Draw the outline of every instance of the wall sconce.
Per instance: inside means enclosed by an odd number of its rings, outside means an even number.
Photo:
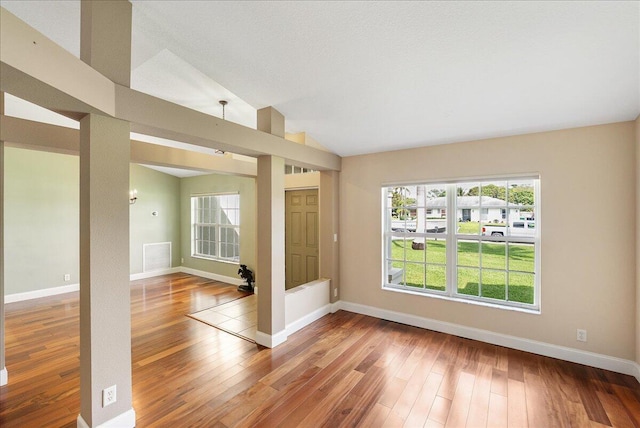
[[[137,200],[137,191],[138,190],[134,189],[129,192],[129,199],[130,205],[133,204],[135,204]]]

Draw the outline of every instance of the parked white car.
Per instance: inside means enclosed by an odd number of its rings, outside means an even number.
[[[517,220],[512,222],[509,226],[511,236],[535,236],[536,232],[535,225],[535,220]],[[483,225],[482,228],[482,235],[489,236],[505,236],[507,228],[505,226],[501,226]]]

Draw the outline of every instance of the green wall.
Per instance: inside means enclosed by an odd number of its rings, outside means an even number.
[[[192,257],[191,244],[191,196],[202,194],[239,192],[240,196],[240,262],[246,265],[255,272],[256,266],[256,195],[255,178],[250,178],[226,175],[212,174],[211,175],[192,177],[181,179],[181,226],[183,266],[189,268],[238,279],[238,264],[226,262],[222,262]]]
[[[5,295],[13,294],[79,283],[79,158],[75,156],[12,148],[5,148],[5,186],[3,194],[5,202]],[[180,179],[133,163],[130,168],[131,187],[138,190],[138,202],[130,207],[130,274],[142,273],[142,244],[172,241],[172,266],[180,266]],[[64,281],[64,274],[70,274],[70,281]],[[152,211],[157,211],[159,216],[152,216]]]
[[[12,294],[65,285],[75,284],[79,283],[79,161],[77,156],[71,156],[6,147],[5,152],[5,187],[4,191],[5,205],[5,294]],[[64,281],[64,274],[71,274],[70,281]]]
[[[136,164],[131,164],[130,173],[130,187],[137,190],[138,201],[130,207],[130,273],[134,274],[143,272],[143,245],[149,243],[172,242],[172,267],[180,266],[180,197],[180,179]],[[157,212],[156,216],[151,214]]]

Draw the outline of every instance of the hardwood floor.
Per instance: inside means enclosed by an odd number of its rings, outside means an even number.
[[[633,377],[623,375],[342,311],[328,315],[292,336],[276,349],[268,350],[185,316],[189,314],[239,297],[234,287],[190,275],[176,274],[132,283],[132,325],[133,405],[137,415],[137,427],[297,427],[379,426],[434,427],[604,427],[640,427],[640,385]],[[0,388],[0,427],[74,427],[79,410],[78,293],[69,294],[6,305],[6,353],[10,384]]]

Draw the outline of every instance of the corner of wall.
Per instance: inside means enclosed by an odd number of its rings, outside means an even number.
[[[636,219],[636,255],[635,259],[636,263],[636,304],[635,337],[636,348],[635,357],[636,363],[640,364],[640,114],[635,121],[635,158],[636,162],[635,175]],[[637,377],[640,383],[640,366],[639,366]]]

